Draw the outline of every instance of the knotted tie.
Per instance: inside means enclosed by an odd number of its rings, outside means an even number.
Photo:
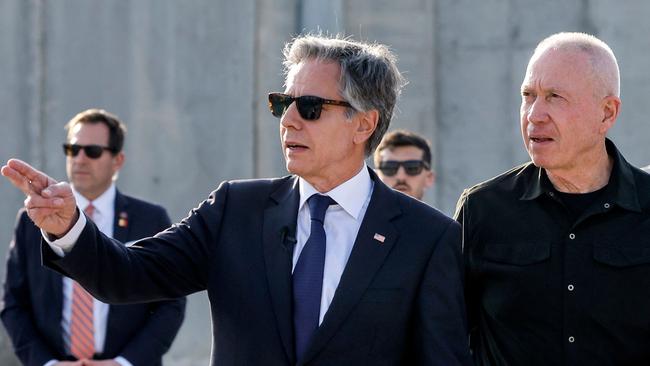
[[[70,353],[78,359],[91,359],[95,352],[94,339],[93,310],[93,297],[75,281],[73,283],[72,310],[70,324]],[[94,207],[91,202],[84,211],[89,218],[93,219]]]
[[[327,196],[313,194],[308,201],[311,219],[311,226],[310,235],[302,250],[293,272],[293,294],[295,345],[297,360],[301,360],[314,333],[318,327],[326,248],[326,234],[323,226],[325,214],[329,205],[336,204],[334,200]]]
[[[94,217],[95,208],[92,203],[91,201],[86,207],[84,210],[84,212],[89,219],[90,217],[91,221]]]

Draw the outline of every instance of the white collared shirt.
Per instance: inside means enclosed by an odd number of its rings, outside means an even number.
[[[112,184],[106,191],[94,200],[92,201],[94,208],[93,221],[100,231],[111,238],[113,237],[116,190],[115,184]],[[90,201],[86,198],[77,192],[73,188],[73,192],[78,206],[82,213]]]
[[[364,164],[359,173],[347,181],[329,191],[321,194],[329,196],[336,201],[336,205],[329,206],[324,221],[324,227],[327,239],[319,322],[321,324],[331,303],[352,250],[359,229],[366,212],[374,185],[370,177],[367,166]],[[293,269],[310,234],[311,222],[309,208],[306,202],[313,194],[320,193],[304,179],[299,178],[299,187],[300,197],[297,221],[296,243],[293,254]]]

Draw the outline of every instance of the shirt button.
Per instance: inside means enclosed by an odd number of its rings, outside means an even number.
[[[576,237],[574,233],[570,233],[569,236],[569,238],[572,240],[576,238],[574,237]]]
[[[571,337],[568,337],[568,341],[571,343],[574,343],[575,342],[575,338],[573,336],[569,336]]]
[[[573,291],[574,290],[574,286],[571,284],[570,283],[567,287],[567,288],[569,291]]]
[[[606,203],[603,205],[605,209],[609,209],[610,208],[610,204],[608,203]]]

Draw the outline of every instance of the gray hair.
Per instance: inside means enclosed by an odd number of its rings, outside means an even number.
[[[372,110],[377,110],[379,114],[378,123],[365,148],[366,156],[370,156],[377,147],[388,128],[393,115],[393,111],[402,88],[406,83],[396,65],[396,57],[385,45],[362,43],[338,36],[331,38],[315,35],[304,35],[296,38],[286,44],[283,52],[284,56],[285,78],[289,77],[293,68],[305,60],[331,61],[339,63],[341,71],[340,93],[352,106],[354,110],[364,112]],[[349,111],[349,116],[353,115],[354,111]]]
[[[607,95],[620,96],[620,73],[618,64],[615,56],[612,50],[606,43],[594,36],[589,34],[577,32],[560,32],[547,37],[538,44],[530,61],[548,49],[568,50],[579,51],[587,55],[591,64],[594,77],[598,80],[602,89],[598,91]]]

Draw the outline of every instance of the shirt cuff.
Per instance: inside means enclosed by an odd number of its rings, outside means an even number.
[[[76,242],[80,236],[82,231],[86,224],[87,220],[84,214],[80,214],[79,218],[72,228],[62,237],[58,239],[54,240],[50,240],[47,233],[41,229],[42,236],[47,243],[54,252],[60,257],[64,257],[66,253],[70,252],[74,246]]]
[[[133,366],[130,362],[123,357],[122,356],[118,356],[113,360],[122,366]]]
[[[51,366],[55,365],[55,364],[60,361],[58,361],[54,359],[47,362],[47,363],[42,366]]]

